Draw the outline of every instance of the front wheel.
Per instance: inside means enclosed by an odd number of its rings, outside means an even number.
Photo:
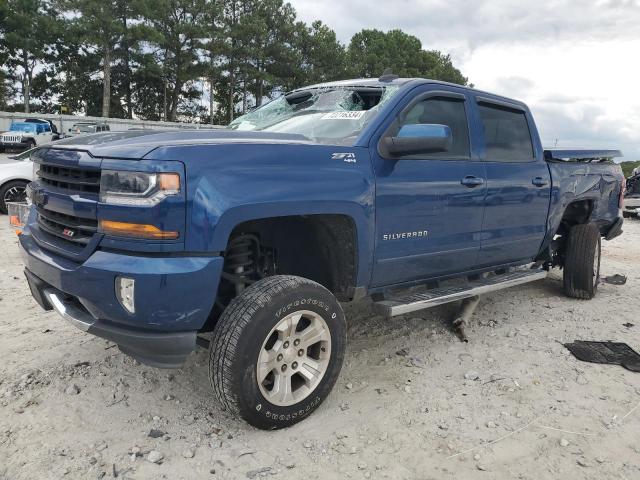
[[[27,196],[26,193],[26,187],[28,182],[21,180],[17,180],[8,182],[0,187],[0,213],[6,214],[8,209],[7,207],[7,203],[12,202],[18,202],[18,203],[26,201]]]
[[[564,289],[567,296],[580,299],[591,299],[596,295],[600,272],[601,248],[601,238],[599,229],[595,225],[589,224],[572,226],[569,235],[564,266],[563,279]]]
[[[337,379],[343,362],[346,339],[346,323],[341,306],[330,292],[320,285],[310,280],[293,276],[273,276],[255,283],[230,303],[215,326],[211,343],[209,369],[214,392],[223,405],[255,427],[263,429],[276,429],[293,425],[311,414],[329,394]]]

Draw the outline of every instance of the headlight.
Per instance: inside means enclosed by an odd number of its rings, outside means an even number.
[[[178,194],[180,190],[180,176],[176,173],[155,173],[103,170],[101,174],[100,189],[100,202],[112,204],[152,206],[169,196]]]

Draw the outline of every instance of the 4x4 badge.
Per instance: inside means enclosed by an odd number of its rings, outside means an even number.
[[[332,159],[335,160],[343,160],[344,162],[351,163],[356,163],[356,158],[355,153],[333,153],[332,155]]]

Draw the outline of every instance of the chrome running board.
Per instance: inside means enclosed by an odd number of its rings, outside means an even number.
[[[381,301],[374,303],[376,310],[381,314],[391,317],[429,308],[448,303],[484,294],[543,279],[547,277],[548,271],[539,269],[513,271],[508,273],[495,275],[471,281],[466,284],[432,289],[424,293],[415,294]]]

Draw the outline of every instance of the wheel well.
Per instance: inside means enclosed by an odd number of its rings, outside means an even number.
[[[0,189],[4,188],[7,185],[13,182],[23,182],[27,184],[31,182],[31,180],[19,178],[13,178],[1,183],[0,184]]]
[[[593,208],[593,201],[589,200],[581,200],[572,203],[567,206],[565,210],[556,235],[566,235],[571,228],[572,227],[579,224],[587,224],[590,218]]]
[[[566,247],[569,231],[576,225],[587,224],[591,216],[594,207],[593,200],[579,200],[568,205],[565,210],[549,250],[547,258],[551,260],[551,265],[554,266],[564,267],[565,259]]]
[[[31,180],[23,178],[12,178],[0,184],[0,188],[9,183],[14,182],[23,182],[27,183],[27,184],[31,182]]]
[[[246,271],[251,281],[275,274],[283,274],[300,276],[318,282],[329,290],[340,300],[351,300],[356,281],[357,261],[357,237],[355,224],[351,218],[344,215],[327,214],[323,215],[283,216],[249,221],[236,226],[230,235],[225,255],[225,265],[223,278],[232,283],[240,282]],[[248,263],[249,259],[253,262],[237,271],[238,265]],[[251,257],[246,256],[247,248]],[[245,247],[245,255],[240,251]]]

